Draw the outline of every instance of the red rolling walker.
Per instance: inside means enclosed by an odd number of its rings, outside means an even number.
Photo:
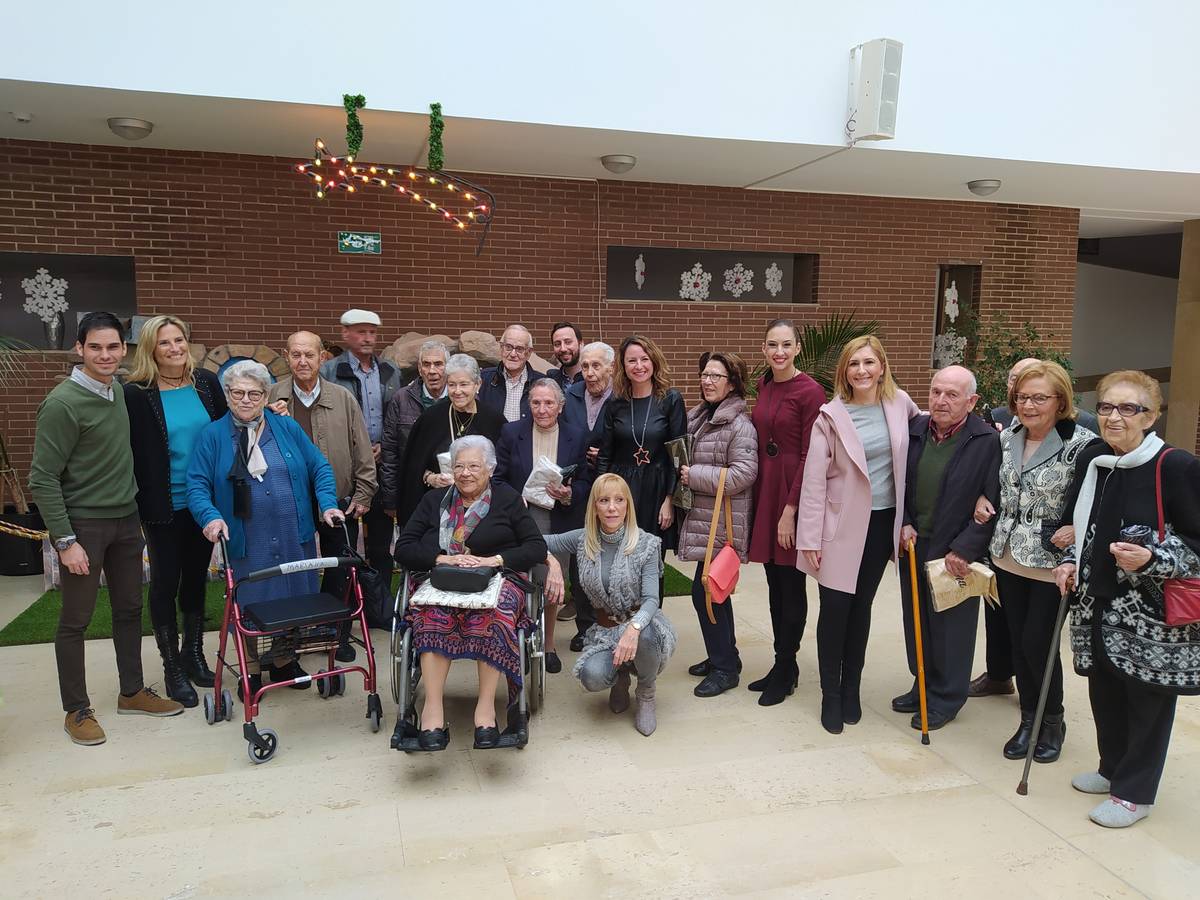
[[[233,719],[232,693],[222,686],[223,674],[234,679],[244,707],[244,735],[250,760],[258,765],[272,759],[278,747],[278,735],[271,728],[258,729],[254,721],[265,693],[315,681],[319,695],[325,700],[345,694],[346,674],[361,673],[367,698],[366,716],[374,733],[382,726],[382,704],[377,691],[375,662],[357,570],[368,565],[352,547],[347,534],[347,556],[299,560],[256,571],[235,582],[225,539],[221,540],[225,586],[225,604],[212,692],[204,695],[204,714],[209,725]],[[349,569],[342,599],[323,593],[299,595],[239,605],[237,597],[239,586],[302,571],[321,570],[335,568]],[[264,669],[276,659],[293,659],[305,652],[326,652],[328,668],[300,677],[252,687],[246,661],[253,656]],[[366,665],[339,665],[335,658],[342,626],[357,620],[362,634],[361,640],[351,634],[350,640],[365,649]],[[228,646],[231,635],[236,652],[236,667],[229,659]]]

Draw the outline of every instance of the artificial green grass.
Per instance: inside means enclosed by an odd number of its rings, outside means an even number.
[[[56,632],[61,604],[61,591],[51,590],[46,592],[21,613],[0,632],[0,646],[46,643],[52,642]],[[101,587],[98,592],[95,611],[84,639],[103,639],[112,637],[112,617],[108,589]],[[209,629],[219,626],[224,614],[224,584],[220,581],[207,582],[205,609],[205,620]],[[690,595],[692,581],[668,564],[665,568],[665,596]],[[142,633],[148,635],[152,634],[149,605],[146,595],[148,588],[143,588]],[[398,586],[397,577],[393,582],[393,593]]]

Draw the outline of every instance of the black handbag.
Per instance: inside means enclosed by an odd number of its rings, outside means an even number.
[[[430,575],[430,581],[433,587],[439,590],[463,593],[479,593],[486,590],[490,582],[499,570],[495,567],[462,567],[442,564],[434,567]]]
[[[378,570],[361,565],[357,571],[357,577],[363,596],[364,609],[369,627],[386,630],[391,630],[394,614],[394,599],[388,580]]]

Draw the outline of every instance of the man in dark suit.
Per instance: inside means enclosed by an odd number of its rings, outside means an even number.
[[[497,465],[493,477],[496,481],[507,484],[519,492],[523,491],[538,458],[544,456],[561,469],[574,466],[570,482],[559,487],[547,489],[545,499],[553,503],[549,508],[527,497],[531,514],[545,533],[559,533],[582,527],[592,479],[592,472],[586,462],[588,434],[582,428],[561,419],[564,400],[562,389],[549,377],[535,381],[529,393],[530,417],[503,426],[497,448]],[[562,668],[554,647],[554,617],[548,610],[546,621],[547,670],[556,673]],[[568,567],[568,560],[559,559],[564,569]]]
[[[953,720],[967,699],[978,619],[979,597],[973,597],[940,613],[933,608],[924,564],[944,557],[947,571],[955,577],[966,577],[970,564],[985,557],[995,520],[983,526],[974,521],[975,502],[983,494],[995,505],[999,497],[1000,441],[994,428],[972,412],[978,400],[975,375],[959,365],[937,371],[930,386],[928,413],[911,419],[901,546],[907,548],[914,539],[930,730],[939,728]],[[901,563],[904,629],[910,670],[915,677],[917,669],[911,589],[906,560]],[[913,714],[912,727],[921,728],[916,681],[910,690],[892,700],[893,710]]]

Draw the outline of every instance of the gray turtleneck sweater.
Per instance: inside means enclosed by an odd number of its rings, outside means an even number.
[[[641,576],[641,607],[631,620],[640,628],[646,627],[659,607],[657,574],[653,567],[647,566]],[[577,529],[563,533],[543,535],[550,554],[573,554],[582,550],[585,529]],[[608,589],[610,573],[620,545],[601,540],[600,545],[601,580],[606,590]]]

